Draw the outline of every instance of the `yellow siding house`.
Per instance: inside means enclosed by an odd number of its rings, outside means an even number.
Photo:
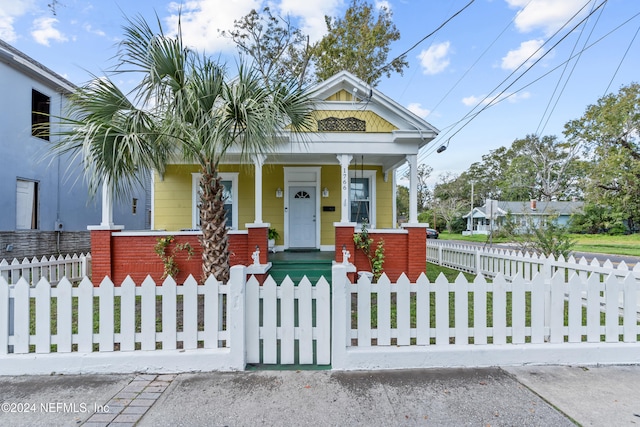
[[[256,157],[252,164],[240,164],[238,154],[230,153],[220,170],[227,192],[227,224],[233,230],[244,230],[248,227],[267,224],[279,232],[276,250],[307,249],[335,250],[335,224],[359,224],[366,220],[373,228],[396,228],[395,195],[395,170],[408,163],[411,171],[409,223],[417,223],[417,153],[437,136],[438,130],[394,101],[347,72],[342,72],[311,88],[311,95],[317,100],[315,131],[302,135],[283,134],[283,143],[272,155]],[[154,174],[152,192],[152,229],[172,231],[198,229],[197,204],[198,166],[186,164],[169,165],[163,176]]]

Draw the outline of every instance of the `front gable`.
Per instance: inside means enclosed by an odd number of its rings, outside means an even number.
[[[388,133],[393,134],[393,140],[399,142],[406,140],[410,137],[421,147],[437,136],[438,130],[430,124],[376,89],[369,86],[364,82],[345,70],[311,88],[311,95],[318,100],[316,112],[317,120],[323,120],[332,117],[338,121],[348,119],[352,121],[361,120],[366,123],[365,129],[345,127],[345,132],[355,131],[375,133]],[[315,130],[322,132],[322,125]]]

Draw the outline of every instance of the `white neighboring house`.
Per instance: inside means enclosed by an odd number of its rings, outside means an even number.
[[[557,216],[556,223],[560,225],[567,225],[572,215],[576,213],[581,213],[585,202],[579,201],[542,201],[532,200],[528,202],[515,202],[499,201],[493,200],[493,215],[491,215],[491,207],[488,200],[482,207],[474,207],[472,211],[466,214],[461,217],[467,220],[467,230],[463,231],[463,235],[470,235],[472,230],[474,234],[488,234],[492,231],[499,231],[508,213],[512,215],[516,223],[525,226],[529,220],[535,225],[545,218],[552,216]]]
[[[50,157],[49,146],[54,142],[55,136],[38,135],[33,126],[48,121],[47,115],[54,117],[62,115],[70,94],[77,86],[0,39],[0,87],[3,95],[0,101],[1,156],[0,161],[0,259],[6,258],[42,256],[88,250],[90,246],[87,226],[101,223],[101,199],[99,194],[93,201],[89,199],[80,164],[69,157]],[[125,202],[115,205],[114,214],[119,224],[123,224],[129,229],[149,229],[148,190],[141,187]],[[55,134],[55,119],[52,119],[50,133]]]

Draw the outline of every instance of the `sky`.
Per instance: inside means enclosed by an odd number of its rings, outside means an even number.
[[[563,140],[564,123],[581,117],[587,107],[608,93],[617,93],[620,87],[640,80],[640,0],[627,0],[370,0],[372,4],[389,8],[402,38],[392,44],[389,60],[407,51],[408,69],[380,82],[378,89],[440,130],[440,137],[419,154],[419,162],[432,166],[431,185],[444,174],[460,174],[491,151],[531,134],[554,135]],[[182,2],[159,0],[57,0],[52,11],[52,0],[0,0],[0,38],[77,85],[82,85],[95,76],[103,76],[112,64],[126,18],[139,15],[151,22],[158,18],[169,33],[175,30],[178,12],[182,12],[183,32],[187,44],[231,65],[236,64],[237,54],[232,42],[219,36],[219,30],[233,29],[233,22],[249,12],[267,6],[281,16],[287,16],[315,42],[326,32],[324,16],[343,16],[349,0],[193,0]],[[124,88],[131,86],[132,81],[116,80]],[[448,149],[438,154],[436,148],[443,145]]]

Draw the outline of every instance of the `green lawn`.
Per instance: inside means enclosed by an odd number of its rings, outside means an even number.
[[[573,234],[572,237],[576,242],[573,251],[582,252],[621,255],[640,256],[640,234],[625,235],[619,236]],[[457,240],[479,242],[483,243],[488,242],[488,236],[484,235],[463,236],[460,234],[450,234],[446,232],[442,232],[439,237],[444,240]],[[506,243],[506,239],[493,238],[493,243]]]

